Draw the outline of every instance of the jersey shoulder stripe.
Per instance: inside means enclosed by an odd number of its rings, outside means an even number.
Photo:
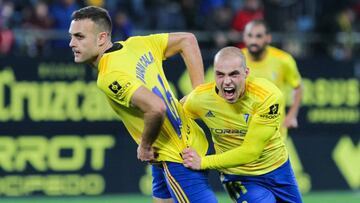
[[[201,94],[205,92],[207,92],[213,88],[215,87],[214,82],[212,82],[210,83],[202,84],[195,88],[194,93],[197,94]]]
[[[252,81],[249,81],[247,85],[248,85],[248,91],[257,96],[262,100],[264,100],[269,94],[269,92],[261,86],[257,84]]]

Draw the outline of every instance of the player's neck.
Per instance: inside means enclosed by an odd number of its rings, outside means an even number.
[[[251,55],[251,59],[254,61],[262,61],[266,56],[267,52],[267,48],[266,48],[259,54],[255,55]]]
[[[96,68],[97,69],[98,69],[98,65],[100,61],[101,58],[105,52],[107,50],[113,46],[113,44],[109,39],[108,43],[107,41],[106,44],[103,44],[105,45],[101,47],[98,55],[96,59],[92,64],[92,66]]]

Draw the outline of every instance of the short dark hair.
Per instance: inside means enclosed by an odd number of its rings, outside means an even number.
[[[73,12],[71,18],[71,19],[76,21],[77,20],[90,19],[101,28],[102,28],[110,34],[111,34],[112,28],[112,24],[111,19],[107,10],[103,8],[94,6],[89,6],[85,7]]]

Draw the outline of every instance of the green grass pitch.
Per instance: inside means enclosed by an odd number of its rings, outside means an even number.
[[[109,195],[89,197],[88,196],[78,197],[15,197],[0,197],[0,203],[61,203],[65,202],[78,203],[143,203],[152,202],[151,196],[145,196],[138,194],[125,194],[121,195]],[[347,192],[331,191],[329,192],[314,192],[307,194],[303,195],[303,202],[306,203],[360,203],[360,192]],[[227,197],[225,193],[217,193],[219,203],[231,203],[231,200]]]

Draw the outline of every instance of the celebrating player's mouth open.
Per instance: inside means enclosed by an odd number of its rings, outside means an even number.
[[[245,79],[248,74],[248,68],[243,68],[244,64],[241,63],[241,59],[233,59],[231,60],[227,58],[231,56],[222,56],[227,57],[223,60],[218,60],[215,58],[214,68],[215,70],[215,79],[216,83],[217,91],[219,91],[219,95],[221,96],[229,102],[232,103],[236,102],[243,94],[245,90]],[[243,66],[239,66],[240,63]],[[219,57],[218,55],[215,57]]]

